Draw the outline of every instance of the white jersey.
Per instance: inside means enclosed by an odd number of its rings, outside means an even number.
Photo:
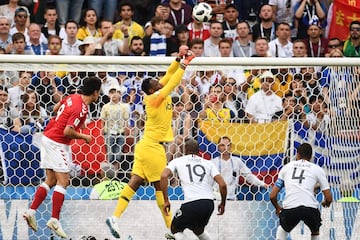
[[[215,176],[220,174],[215,165],[210,161],[204,159],[196,155],[185,155],[185,156],[173,159],[174,160],[170,161],[167,167],[169,169],[174,173],[175,171],[178,174],[185,197],[184,202],[188,202],[201,199],[214,199],[214,195],[212,190],[212,186],[213,180]]]
[[[257,178],[239,157],[231,156],[229,160],[223,160],[219,156],[211,160],[218,169],[221,175],[222,175],[227,186],[227,199],[232,200],[236,200],[236,187],[238,186],[239,176],[244,177],[249,184],[259,186],[264,186],[265,184],[264,182]],[[218,184],[214,184],[215,191],[219,192]]]
[[[294,208],[300,206],[304,206],[308,207],[317,208],[319,204],[315,197],[314,190],[315,185],[319,182],[321,191],[325,190],[330,188],[325,173],[321,167],[311,162],[304,160],[298,160],[296,161],[292,161],[287,164],[280,170],[279,174],[278,181],[283,181],[285,188],[285,198],[283,202],[283,208],[286,209]]]

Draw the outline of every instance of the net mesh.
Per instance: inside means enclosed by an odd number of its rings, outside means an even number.
[[[219,155],[217,144],[221,137],[227,136],[231,139],[233,155],[240,158],[257,178],[270,185],[276,181],[278,172],[285,163],[294,160],[296,146],[303,142],[310,142],[314,149],[314,162],[323,167],[328,176],[336,202],[331,208],[322,210],[323,225],[321,229],[322,239],[351,239],[356,222],[359,193],[359,81],[360,68],[351,62],[342,66],[315,66],[311,63],[289,67],[289,62],[271,62],[271,66],[247,62],[240,64],[206,60],[206,64],[194,64],[185,72],[182,82],[172,94],[174,114],[173,119],[174,142],[165,145],[168,160],[181,156],[185,139],[194,138],[199,141],[201,155],[209,160]],[[171,60],[148,58],[145,63],[144,59],[122,58],[121,62],[100,59],[97,63],[54,61],[40,63],[0,62],[0,83],[9,88],[10,108],[7,115],[1,116],[1,169],[0,176],[2,181],[0,210],[6,214],[1,214],[0,226],[3,239],[56,239],[45,225],[50,216],[51,202],[50,194],[38,212],[39,231],[33,232],[27,228],[26,223],[16,220],[27,207],[37,187],[44,179],[44,173],[39,166],[40,160],[39,143],[45,126],[52,115],[52,107],[64,96],[78,91],[83,78],[96,75],[103,80],[102,93],[98,102],[91,105],[86,127],[81,131],[93,135],[94,141],[89,145],[79,140],[72,141],[73,162],[70,185],[67,191],[67,199],[61,217],[64,229],[73,240],[85,235],[92,235],[100,239],[111,238],[103,220],[112,213],[116,201],[94,202],[89,200],[94,185],[102,181],[101,162],[111,161],[115,169],[115,180],[125,183],[129,181],[136,142],[141,138],[146,118],[142,102],[141,81],[146,77],[162,78]],[[278,220],[269,199],[270,190],[250,184],[248,179],[236,175],[234,179],[236,200],[229,203],[227,212],[223,219],[213,216],[210,222],[209,232],[217,239],[274,239]],[[149,200],[155,200],[154,188],[145,183],[138,191],[135,197],[136,201],[127,211],[122,222],[125,227],[124,236],[135,239],[160,239],[165,230],[156,204]],[[104,105],[110,101],[109,89],[118,83],[121,99],[129,114],[111,116],[115,123],[123,125],[122,132],[104,135],[104,122],[108,121],[101,115]],[[136,219],[148,219],[142,213],[144,207],[159,218],[156,224],[150,217],[153,225],[139,229],[130,224]],[[42,110],[33,115],[23,95],[31,95],[31,91],[21,92],[22,85],[36,92],[37,98],[34,103]],[[275,82],[268,84],[277,97],[263,99],[260,94],[263,84],[268,81],[267,74],[275,75]],[[184,199],[177,176],[170,180],[171,187],[170,198],[175,201]],[[299,224],[291,233],[292,239],[305,239],[311,234],[303,224]],[[317,194],[319,202],[322,194]],[[336,217],[344,221],[335,221]]]

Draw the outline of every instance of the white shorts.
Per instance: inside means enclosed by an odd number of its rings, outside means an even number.
[[[41,144],[40,149],[41,165],[40,163],[41,168],[46,169],[51,169],[56,172],[60,172],[65,173],[70,172],[70,168],[72,161],[72,154],[71,150],[70,145],[68,145],[56,142],[52,140],[45,136],[42,136]]]

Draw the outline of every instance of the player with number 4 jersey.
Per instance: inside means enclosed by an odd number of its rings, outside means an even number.
[[[79,133],[79,129],[84,126],[88,111],[88,105],[97,101],[100,93],[101,85],[101,80],[96,77],[84,78],[81,94],[74,94],[66,97],[54,107],[55,115],[46,128],[42,138],[40,150],[41,160],[41,167],[46,170],[46,180],[38,187],[30,207],[23,215],[29,226],[35,231],[37,230],[36,216],[36,211],[46,197],[51,188],[55,186],[52,198],[52,214],[51,219],[47,222],[47,226],[56,233],[59,237],[67,238],[67,235],[63,229],[59,221],[61,208],[63,204],[66,192],[66,188],[69,184],[69,179],[70,165],[72,161],[70,143],[72,139],[83,139],[86,143],[90,143],[93,139],[90,135]]]
[[[312,149],[311,145],[307,143],[302,143],[297,150],[296,161],[292,161],[287,164],[280,170],[278,179],[270,194],[270,198],[272,203],[276,209],[276,213],[279,217],[280,221],[280,225],[277,230],[276,237],[277,240],[287,240],[287,234],[302,220],[311,229],[311,240],[320,240],[319,229],[321,225],[321,219],[320,212],[318,208],[319,204],[317,200],[314,191],[318,186],[323,193],[324,197],[322,204],[325,207],[329,207],[332,201],[332,197],[329,184],[326,177],[325,173],[321,167],[309,161],[312,159]],[[285,188],[285,198],[282,204],[282,208],[278,203],[277,196],[282,188]]]

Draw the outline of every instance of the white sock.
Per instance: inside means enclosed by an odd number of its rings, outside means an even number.
[[[311,235],[311,240],[320,240],[320,235]]]
[[[179,232],[172,235],[174,236],[176,240],[184,240],[185,238],[185,236],[183,232]]]
[[[198,235],[198,238],[201,240],[211,240],[210,236],[205,230],[202,234]]]
[[[276,240],[286,240],[287,238],[288,233],[279,225],[277,229],[276,236]]]

